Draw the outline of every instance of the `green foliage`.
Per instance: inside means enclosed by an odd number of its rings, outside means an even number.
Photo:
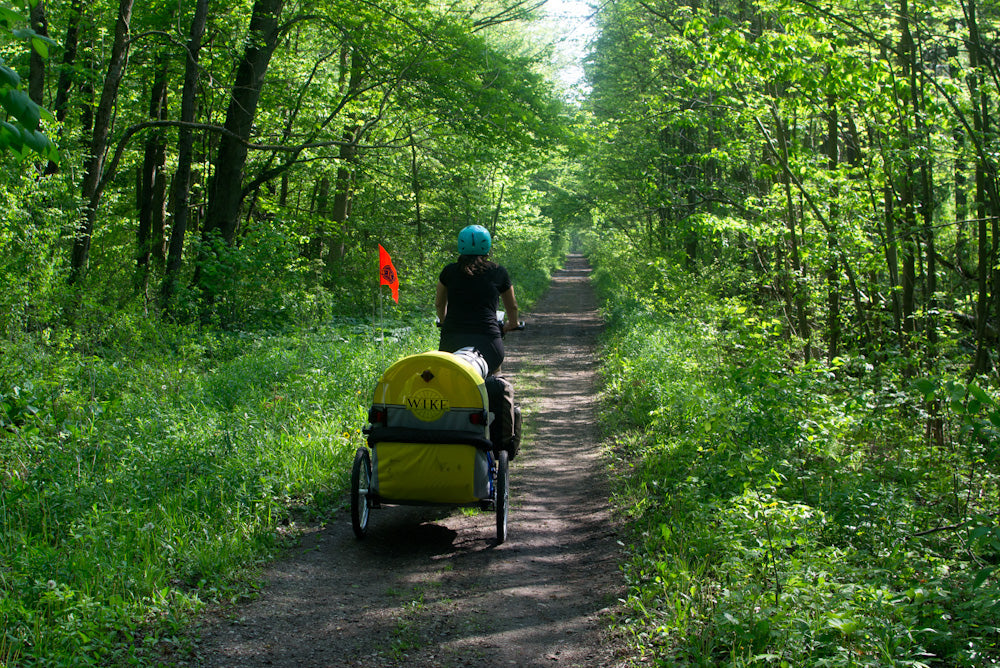
[[[614,327],[605,352],[606,405],[616,407],[603,416],[617,480],[615,502],[630,526],[627,610],[618,622],[657,666],[695,666],[984,666],[1000,662],[1000,588],[995,574],[1000,552],[996,511],[1000,487],[998,399],[995,392],[949,379],[928,379],[907,390],[862,358],[842,358],[829,365],[795,365],[779,320],[740,299],[716,297],[711,286],[675,277],[654,263],[629,262],[613,243],[595,253],[602,292]],[[939,418],[945,442],[924,437],[929,417]]]
[[[100,344],[87,355],[69,345],[73,334],[25,339],[6,347],[0,370],[0,617],[3,621],[0,664],[26,666],[136,664],[186,650],[174,644],[184,623],[208,601],[231,599],[248,591],[256,568],[274,552],[302,515],[321,520],[337,512],[376,376],[388,359],[435,346],[433,327],[396,327],[380,345],[371,325],[344,323],[286,336],[199,333],[123,314],[106,324]]]
[[[515,223],[505,227],[503,235],[495,241],[494,259],[507,267],[515,283],[515,293],[522,307],[528,307],[540,297],[549,284],[552,271],[558,267],[567,252],[565,237],[555,237],[547,225],[541,222],[534,223]]]
[[[60,319],[66,301],[63,270],[65,265],[59,256],[62,241],[71,229],[67,212],[59,207],[65,202],[58,199],[58,193],[51,182],[14,178],[7,182],[0,182],[0,284],[4,285],[0,293],[0,335],[4,338],[16,336],[19,331],[48,328]]]
[[[981,230],[990,245],[975,249],[972,211],[994,205],[974,185],[976,170],[991,160],[968,149],[970,144],[986,145],[976,105],[996,106],[996,64],[967,51],[970,33],[996,28],[996,15],[981,12],[973,21],[949,3],[923,3],[918,11],[897,13],[876,3],[816,5],[792,2],[694,4],[667,0],[633,2],[628,0],[603,7],[596,20],[600,29],[586,68],[593,91],[584,104],[590,116],[585,133],[594,149],[582,157],[580,170],[595,230],[624,234],[645,258],[660,258],[694,273],[727,272],[733,280],[729,289],[770,310],[784,309],[786,334],[801,338],[799,356],[836,358],[846,349],[874,362],[908,356],[910,367],[932,373],[939,357],[969,356],[969,345],[951,325],[997,297],[975,291],[975,266],[996,265],[996,227]],[[980,342],[983,348],[997,348],[993,340]]]
[[[29,98],[21,85],[21,77],[0,58],[0,105],[7,114],[7,120],[0,120],[0,153],[9,151],[21,158],[34,154],[53,161],[59,161],[59,153],[51,141],[42,131],[41,122],[43,118],[48,122],[54,122],[52,115]],[[56,43],[24,26],[26,19],[5,7],[0,7],[0,40],[5,41],[11,37],[29,43],[31,48],[43,57],[48,57],[48,47]]]
[[[210,312],[217,323],[226,328],[279,328],[323,321],[332,314],[334,300],[316,281],[317,266],[302,255],[300,240],[283,232],[284,221],[266,218],[258,220],[248,229],[240,247],[233,247],[217,240],[191,244],[203,258],[199,265],[202,275],[202,286],[208,286],[208,290],[182,289],[178,301],[178,313],[204,314]],[[342,312],[356,312],[348,300],[343,298],[337,305]],[[370,301],[373,284],[369,280],[365,297]],[[210,299],[210,305],[203,304],[201,299]]]

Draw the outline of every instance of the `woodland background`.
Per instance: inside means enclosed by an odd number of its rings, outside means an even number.
[[[602,365],[608,402],[627,409],[603,417],[620,515],[630,528],[623,574],[630,586],[618,620],[634,654],[667,665],[995,665],[1000,659],[998,407],[1000,11],[994,3],[620,0],[593,6],[582,81],[559,79],[561,25],[537,2],[258,0],[235,3],[35,0],[0,12],[0,161],[0,409],[0,664],[88,665],[180,660],[193,650],[186,623],[207,602],[241,597],[295,520],[325,520],[336,512],[373,377],[388,359],[435,344],[430,318],[434,280],[461,226],[484,223],[528,308],[571,246],[592,260],[609,328]],[[377,244],[391,252],[402,283],[400,306],[385,304],[376,284]]]

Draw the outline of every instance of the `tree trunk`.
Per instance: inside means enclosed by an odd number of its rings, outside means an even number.
[[[73,0],[70,10],[62,58],[53,110],[59,123],[64,122],[67,114],[69,96],[73,81],[73,71],[76,61],[79,43],[79,28],[83,14],[83,0]]]
[[[915,203],[914,199],[915,171],[911,153],[913,146],[913,133],[909,121],[918,111],[913,105],[916,72],[915,47],[909,25],[908,0],[900,0],[899,22],[900,26],[900,41],[898,49],[898,58],[903,76],[911,90],[911,95],[902,97],[899,118],[899,130],[905,166],[899,171],[898,191],[902,216],[901,227],[898,232],[901,242],[903,272],[902,277],[902,318],[904,347],[909,345],[911,336],[916,332],[915,307],[916,272],[915,268],[916,254],[914,234],[916,226]]]
[[[903,227],[907,229],[905,238],[902,245],[902,313],[903,317],[904,345],[908,347],[910,335],[916,333],[916,301],[915,297],[916,285],[916,254],[915,243],[909,231],[913,229],[909,225],[909,219],[908,215]],[[908,209],[912,210],[912,201]]]
[[[836,241],[833,233],[827,233],[827,243],[830,254],[827,270],[827,360],[830,361],[839,356],[840,339],[841,335],[840,312],[841,297],[839,288],[840,276],[836,253]],[[831,172],[835,172],[839,164],[839,121],[836,96],[831,92],[827,97],[828,108],[826,149],[828,168]],[[840,191],[835,185],[830,194],[830,203],[829,219],[831,228],[836,227],[839,216],[838,200]],[[834,177],[833,182],[837,182]]]
[[[359,130],[358,125],[345,129],[342,137],[344,142],[339,149],[338,163],[332,209],[330,213],[331,225],[330,245],[327,261],[327,269],[331,269],[343,259],[346,253],[347,223],[349,215],[354,178],[353,164],[357,152],[355,144],[357,140],[356,134]]]
[[[422,267],[425,259],[423,224],[421,202],[421,182],[419,176],[419,172],[418,157],[414,134],[410,128],[409,135],[410,139],[411,165],[411,187],[414,197],[414,212],[416,231],[417,246],[419,250],[419,258]]]
[[[933,221],[933,164],[926,154],[921,156],[919,170],[921,185],[921,211],[923,230],[923,242],[925,246],[925,319],[924,326],[927,339],[928,349],[925,359],[930,362],[936,358],[938,337],[937,326],[937,259],[936,242]],[[918,120],[918,134],[930,145],[930,138],[927,134],[922,122]]]
[[[967,191],[968,179],[966,174],[967,166],[965,159],[965,132],[961,129],[956,129],[953,134],[955,153],[953,172],[954,205],[956,221],[956,237],[954,249],[954,260],[957,266],[966,270],[969,266],[969,232],[967,228],[970,216]]]
[[[502,208],[505,191],[505,184],[501,182],[501,188],[491,219],[490,231],[492,236],[496,236],[499,218]]]
[[[134,0],[120,0],[112,49],[99,103],[93,119],[92,137],[82,187],[82,198],[84,203],[83,218],[78,224],[71,255],[70,284],[76,283],[82,278],[87,266],[93,230],[102,189],[103,169],[118,91],[124,75],[129,47],[128,37]]]
[[[669,232],[669,213],[667,203],[668,173],[668,161],[667,157],[670,151],[670,132],[668,127],[662,127],[659,132],[659,155],[656,160],[657,176],[656,192],[650,206],[656,210],[657,236],[657,254],[665,255],[670,245],[668,240]]]
[[[894,329],[897,335],[901,334],[903,326],[903,311],[901,306],[900,293],[898,247],[898,242],[896,234],[894,196],[892,188],[887,179],[884,189],[885,254],[894,324]]]
[[[234,244],[243,201],[243,178],[248,152],[247,144],[253,132],[253,124],[269,64],[280,37],[279,20],[284,0],[255,0],[250,23],[246,49],[238,64],[224,126],[228,132],[221,137],[208,194],[208,205],[202,233],[206,246],[221,241],[228,245]],[[202,266],[209,256],[207,252],[200,258],[195,280],[203,290],[213,291],[203,279]]]
[[[969,266],[968,257],[968,226],[969,212],[967,188],[968,186],[966,157],[966,132],[963,126],[957,125],[952,132],[952,138],[954,145],[954,154],[952,183],[956,224],[956,236],[954,250],[954,259],[956,266],[965,269]],[[950,73],[956,81],[960,78],[961,69],[958,64],[959,50],[957,44],[947,46],[947,55]],[[953,20],[949,22],[949,29],[953,31],[958,30],[957,21]]]
[[[182,262],[185,235],[188,227],[190,187],[193,157],[194,135],[190,129],[182,127],[178,133],[178,164],[174,177],[171,197],[173,214],[164,281],[160,291],[165,308],[170,308]],[[193,122],[196,115],[196,95],[200,71],[198,63],[202,39],[207,25],[208,0],[198,0],[187,44],[185,72],[181,103],[181,121]]]
[[[1000,266],[1000,219],[1000,211],[993,209],[990,217],[993,243],[991,251],[987,261],[987,266],[991,267],[992,277],[992,309],[989,316],[995,320],[1000,320],[996,317],[1000,312]],[[994,361],[997,353],[995,336],[993,338],[994,344],[986,349],[993,351]],[[986,335],[990,328],[983,331],[984,340],[988,343]],[[987,359],[986,365],[991,365],[991,361]],[[993,329],[994,333],[1000,327]]]
[[[83,12],[83,0],[73,0],[68,16],[68,22],[56,92],[53,108],[57,121],[62,124],[66,119],[70,91],[73,81],[73,69],[77,58],[79,39],[79,27]],[[49,175],[57,173],[59,169],[59,164],[51,160],[47,165],[45,173]]]
[[[164,198],[166,177],[165,170],[165,146],[162,135],[152,131],[147,137],[144,149],[144,158],[137,186],[137,207],[139,222],[137,244],[137,281],[142,292],[148,288],[149,268],[151,258],[163,259]],[[167,92],[167,59],[160,54],[150,95],[149,120],[164,120],[166,116]]]
[[[40,106],[44,106],[43,97],[45,77],[45,60],[33,47],[30,52],[29,63],[28,92],[30,99]],[[39,35],[48,37],[48,29],[44,2],[39,0],[36,4],[30,8],[30,27]]]
[[[209,197],[204,229],[206,235],[217,234],[228,244],[234,241],[243,198],[242,182],[248,151],[246,144],[251,138],[254,121],[269,64],[280,35],[278,23],[284,0],[256,0],[253,9],[246,49],[238,64],[224,127],[228,132],[221,137],[209,191]]]
[[[314,229],[310,231],[309,240],[306,246],[306,257],[312,260],[321,260],[323,249],[329,233],[330,198],[331,180],[329,176],[324,173],[314,190],[313,210],[319,222]]]
[[[861,336],[861,347],[863,352],[869,352],[872,337],[868,321],[868,310],[872,302],[870,297],[866,301],[863,297],[854,270],[841,247],[837,245],[837,253],[840,258],[840,263],[848,279],[849,290],[855,307],[857,323]],[[846,135],[844,145],[844,159],[853,167],[858,167],[862,161],[862,154],[860,147],[859,131],[853,116],[848,116],[847,121]],[[868,289],[869,294],[873,294],[875,289]],[[832,236],[828,229],[828,238]]]
[[[347,222],[351,205],[352,192],[354,185],[354,165],[357,155],[357,143],[360,139],[361,126],[356,124],[345,128],[342,135],[343,141],[339,151],[333,208],[331,214],[331,219],[333,226],[330,249],[327,260],[327,270],[333,269],[346,255]],[[341,92],[346,97],[354,97],[361,88],[363,75],[363,62],[358,48],[346,47],[341,54]]]
[[[696,272],[698,268],[697,261],[698,257],[699,241],[698,231],[689,223],[686,230],[684,239],[685,259],[685,268],[689,271]],[[697,204],[697,193],[696,188],[692,187],[687,190],[687,202],[689,211],[693,211]]]
[[[786,197],[786,224],[788,232],[788,245],[791,263],[791,277],[789,282],[794,302],[799,335],[804,341],[803,353],[806,362],[811,361],[811,337],[810,326],[807,313],[807,301],[805,291],[805,279],[800,257],[798,239],[795,222],[797,217],[792,191],[791,175],[789,169],[784,169],[781,174]],[[785,125],[774,112],[778,136],[778,140],[783,152],[782,158],[785,165],[789,165],[789,156],[788,152],[789,138]]]
[[[936,243],[933,222],[933,165],[927,152],[921,152],[919,159],[919,168],[921,191],[921,212],[923,228],[923,239],[925,247],[925,319],[924,323],[927,349],[922,357],[927,366],[927,372],[934,373],[937,356],[937,293]],[[940,448],[945,444],[944,431],[944,421],[941,415],[940,403],[937,399],[926,402],[926,432],[930,441]],[[917,83],[914,77],[913,107],[918,110],[915,123],[917,136],[925,146],[931,146],[931,139],[923,121],[924,107],[922,82],[920,88],[915,87]]]
[[[977,303],[976,316],[976,351],[971,370],[973,374],[987,373],[991,367],[989,337],[990,300],[989,295],[991,268],[995,259],[989,239],[988,217],[992,208],[988,205],[989,189],[985,152],[980,151],[976,162],[976,203],[978,238]],[[977,6],[975,0],[968,0],[966,7],[970,41],[969,56],[971,73],[968,80],[973,111],[974,132],[981,142],[988,132],[988,97],[981,84],[979,71],[982,55],[977,18]]]

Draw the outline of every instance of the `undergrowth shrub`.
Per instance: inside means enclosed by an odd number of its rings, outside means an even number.
[[[631,527],[630,558],[625,569],[629,592],[619,625],[633,636],[636,649],[661,666],[984,666],[1000,664],[1000,588],[997,584],[999,463],[997,458],[999,417],[996,393],[952,380],[911,382],[858,358],[842,358],[830,364],[801,364],[779,321],[735,297],[717,298],[712,288],[653,261],[639,262],[605,247],[595,255],[597,281],[611,324],[603,369],[608,411],[602,418],[616,475],[614,503]],[[944,423],[945,442],[928,438],[924,427],[933,409]]]
[[[377,335],[371,324],[347,324],[282,335],[179,332],[167,324],[151,329],[122,315],[86,350],[58,337],[24,337],[11,344],[0,365],[0,623],[0,665],[34,666],[148,664],[165,657],[183,657],[187,648],[178,646],[182,624],[208,601],[235,598],[252,586],[253,574],[301,517],[322,521],[339,509],[377,373],[398,356],[437,346],[432,326],[397,326]]]

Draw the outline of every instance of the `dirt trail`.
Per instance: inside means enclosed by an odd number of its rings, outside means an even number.
[[[601,326],[589,280],[589,268],[581,256],[570,256],[565,269],[557,273],[547,294],[527,317],[528,329],[509,337],[504,373],[513,380],[525,417],[525,437],[521,454],[511,463],[511,505],[508,541],[497,547],[493,513],[467,514],[430,508],[391,507],[373,511],[367,539],[354,539],[347,508],[331,526],[310,532],[292,553],[269,569],[261,597],[222,617],[205,621],[198,653],[204,668],[224,666],[414,668],[537,666],[607,668],[619,665],[614,643],[605,630],[608,612],[621,595],[618,548],[607,504],[607,484],[595,430],[595,342]]]

